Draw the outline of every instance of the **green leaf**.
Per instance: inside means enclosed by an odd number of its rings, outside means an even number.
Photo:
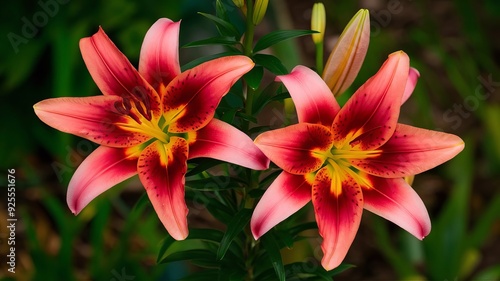
[[[202,179],[192,180],[186,180],[186,186],[192,188],[199,190],[209,191],[229,189],[236,188],[241,188],[247,185],[245,182],[239,179],[228,176],[213,176],[211,177]]]
[[[242,37],[239,31],[229,22],[219,18],[213,15],[199,12],[199,14],[213,21],[216,25],[218,29],[220,34],[223,36],[229,36],[234,37],[238,40]]]
[[[253,112],[251,113],[255,114],[259,113],[269,102],[273,101],[281,87],[281,83],[273,81],[255,98],[253,105]]]
[[[219,0],[216,0],[216,15],[217,17],[226,21],[230,20],[229,19],[227,14],[227,10],[225,6],[224,5],[223,1]]]
[[[288,73],[288,71],[285,66],[284,66],[280,60],[280,59],[275,56],[266,54],[254,54],[253,58],[256,64],[260,65],[267,69],[271,72],[277,75],[284,75]]]
[[[232,219],[234,212],[233,208],[225,205],[218,201],[215,197],[212,192],[202,192],[198,190],[190,189],[186,189],[186,198],[194,203],[195,208],[206,208],[212,216],[214,216],[218,220],[225,224],[229,222]]]
[[[315,229],[319,228],[318,227],[316,222],[306,222],[290,228],[288,231],[288,233],[294,237],[298,235],[300,233],[306,230]]]
[[[184,71],[188,69],[190,69],[205,62],[218,58],[227,56],[236,55],[241,55],[241,52],[227,51],[229,52],[226,52],[210,55],[209,56],[201,57],[190,62],[182,66],[182,71]]]
[[[197,158],[189,161],[196,163],[200,163],[195,167],[193,168],[188,172],[186,173],[186,177],[192,176],[200,173],[206,171],[206,170],[222,163],[224,163],[222,161],[214,159],[208,158]]]
[[[256,90],[259,86],[263,76],[263,67],[259,66],[256,66],[250,71],[244,75],[244,79],[247,83],[250,88],[252,88],[252,90]]]
[[[216,280],[219,276],[219,270],[214,269],[212,270],[206,270],[194,273],[187,277],[180,279],[183,281],[197,281]]]
[[[223,235],[221,231],[213,229],[190,229],[189,234],[186,240],[198,240],[207,241],[218,244],[221,239],[222,239]],[[170,247],[177,241],[170,236],[161,241],[161,246],[159,251],[157,259],[157,263],[164,263],[165,258],[168,258],[167,252]]]
[[[247,121],[253,122],[254,123],[258,123],[257,120],[257,118],[251,115],[249,115],[241,111],[237,111],[236,113],[236,117],[237,116]]]
[[[493,226],[500,218],[500,192],[492,199],[485,211],[481,213],[482,215],[478,218],[473,230],[470,234],[467,240],[467,244],[471,247],[480,248],[486,242],[487,238],[492,232],[491,230]]]
[[[230,109],[224,110],[224,111],[221,118],[220,116],[220,120],[221,120],[227,123],[232,124],[235,116],[239,109],[237,108],[232,108]]]
[[[160,263],[167,263],[176,261],[189,260],[196,261],[196,260],[200,261],[204,260],[209,261],[216,261],[215,258],[216,258],[215,253],[212,252],[208,250],[202,249],[191,249],[193,250],[179,251],[175,252],[171,254],[163,259],[162,259]]]
[[[181,48],[187,48],[204,46],[211,45],[225,45],[230,46],[237,45],[241,45],[240,41],[236,41],[234,37],[214,37],[212,38],[204,39],[192,42],[186,44]]]
[[[492,266],[482,271],[472,278],[470,279],[473,280],[500,280],[500,265],[496,265],[498,266]]]
[[[227,230],[222,239],[220,243],[220,246],[217,252],[217,259],[223,259],[232,242],[237,235],[242,232],[246,225],[249,223],[253,210],[244,208],[237,212],[234,216],[229,223],[227,227]]]
[[[272,233],[268,233],[261,238],[261,242],[263,247],[266,251],[270,259],[279,281],[285,281],[285,271],[280,251],[280,247],[278,243]]]
[[[265,35],[260,38],[254,47],[253,52],[256,53],[278,43],[285,40],[294,38],[315,33],[319,33],[317,31],[307,30],[278,30],[280,31],[275,31]]]

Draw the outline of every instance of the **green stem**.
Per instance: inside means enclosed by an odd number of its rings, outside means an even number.
[[[316,65],[317,73],[320,75],[322,75],[323,69],[323,42],[321,42],[316,44],[315,43],[316,49]]]
[[[254,10],[253,3],[254,5],[253,0],[247,0],[247,7],[246,24],[246,28],[243,45],[244,50],[244,54],[247,56],[251,56],[252,54],[253,45],[254,33],[254,29],[255,27],[253,23],[253,8]]]
[[[247,88],[247,96],[246,100],[245,111],[247,115],[253,115],[252,110],[253,112],[253,104],[254,94],[254,90],[252,90],[248,85]]]
[[[252,55],[253,44],[254,36],[254,32],[255,26],[252,22],[254,5],[253,0],[246,0],[247,6],[246,25],[246,29],[243,44],[243,50],[245,55],[251,57]],[[247,115],[252,115],[252,111],[254,91],[248,86],[247,87],[245,111]]]

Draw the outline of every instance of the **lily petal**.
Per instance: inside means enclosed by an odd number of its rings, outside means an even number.
[[[404,93],[403,95],[401,104],[405,103],[412,94],[416,86],[418,79],[420,76],[420,74],[418,70],[412,67],[410,67],[409,72],[407,83],[405,87]]]
[[[154,142],[147,147],[141,154],[139,158],[137,167],[140,179],[146,190],[149,198],[161,222],[172,237],[177,240],[182,240],[186,238],[188,234],[187,219],[188,210],[185,201],[185,175],[187,167],[188,144],[184,139],[177,137],[171,137],[169,143],[165,144],[159,141]]]
[[[181,73],[180,67],[178,50],[179,46],[179,40],[180,22],[175,22],[166,18],[161,18],[155,22],[146,34],[142,45],[139,64],[139,72],[155,89],[161,96],[163,90],[175,77]]]
[[[458,154],[464,147],[464,141],[455,135],[423,129],[401,124],[398,124],[393,135],[387,143],[379,148],[382,152],[376,157],[357,160],[351,160],[352,164],[359,169],[370,174],[386,178],[398,178],[416,174],[426,171],[439,165],[449,160]]]
[[[366,9],[360,9],[355,15],[348,24],[340,36],[331,53],[325,66],[322,77],[335,96],[343,93],[352,83],[356,77],[362,65],[368,49],[370,34],[370,26],[369,11]]]
[[[409,58],[404,52],[400,51],[390,55],[378,72],[356,91],[336,117],[331,130],[335,132],[335,145],[338,149],[350,144],[351,149],[367,150],[377,148],[384,144],[392,135],[395,129],[399,115],[402,96],[407,82],[409,70]]]
[[[123,181],[137,174],[137,162],[140,152],[137,147],[127,148],[115,148],[100,146],[94,151],[83,161],[74,174],[69,183],[67,194],[67,203],[71,211],[76,215],[90,202],[96,197],[110,188]]]
[[[105,95],[116,95],[128,99],[132,102],[141,103],[140,107],[144,107],[143,112],[147,113],[150,109],[155,116],[159,116],[161,111],[160,104],[160,98],[156,92],[143,77],[139,74],[135,68],[104,32],[100,27],[99,31],[92,36],[80,40],[80,47],[83,58],[88,69],[93,79],[101,91]],[[150,120],[149,116],[145,116]]]
[[[168,132],[184,132],[195,131],[205,126],[213,117],[217,106],[222,98],[239,78],[253,68],[254,64],[247,56],[230,56],[209,61],[195,67],[182,73],[178,76],[168,85],[163,102],[163,106],[167,123],[169,124]]]
[[[315,171],[321,167],[325,160],[324,152],[329,151],[333,138],[329,128],[322,125],[305,123],[300,123],[279,129],[265,132],[261,134],[255,139],[255,143],[269,159],[281,168],[286,171],[293,174],[306,174]]]
[[[118,112],[116,108],[116,104],[122,104],[122,98],[117,96],[95,96],[79,98],[75,97],[46,99],[34,105],[34,109],[37,116],[46,124],[61,131],[82,137],[102,145],[113,147],[130,147],[144,142],[151,138],[147,134],[134,131],[124,126],[118,125],[134,124],[136,121],[129,116]]]
[[[277,76],[277,80],[282,81],[288,90],[296,107],[299,122],[315,123],[330,127],[336,115],[339,111],[340,107],[329,89],[322,79],[319,77],[317,73],[306,67],[302,66],[296,66],[289,75]]]
[[[320,235],[324,238],[321,246],[324,254],[321,263],[326,270],[330,270],[338,266],[344,259],[356,235],[361,219],[363,207],[363,197],[359,185],[351,178],[347,174],[344,179],[340,179],[338,173],[331,174],[328,167],[324,167],[316,175],[312,191],[312,200]],[[331,190],[338,189],[338,184],[342,185],[340,194],[337,194]]]
[[[421,240],[428,235],[431,229],[431,222],[427,211],[424,204],[416,192],[402,178],[388,179],[372,176],[367,176],[368,182],[369,180],[373,188],[367,188],[363,189],[364,207],[365,209],[378,215],[396,224]]]
[[[251,221],[251,230],[253,235],[256,240],[276,225],[296,212],[308,203],[311,199],[312,185],[306,180],[304,175],[294,175],[283,171],[268,188],[255,208]]]
[[[270,161],[253,142],[251,138],[236,128],[226,123],[216,119],[212,119],[206,126],[196,132],[196,136],[194,141],[189,148],[189,159],[200,157],[207,157],[216,159],[239,165],[245,167],[256,170],[264,170],[268,168]]]

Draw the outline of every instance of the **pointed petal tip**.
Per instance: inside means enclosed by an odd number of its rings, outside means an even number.
[[[173,238],[178,241],[180,241],[184,240],[188,237],[189,233],[190,232],[186,229],[185,231],[182,231],[178,233],[169,233],[172,237]]]
[[[334,260],[334,261],[323,258],[321,261],[321,264],[323,268],[327,271],[333,270],[334,269],[339,266],[342,262],[342,260]]]

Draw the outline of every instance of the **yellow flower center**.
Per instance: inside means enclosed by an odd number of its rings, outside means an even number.
[[[371,184],[359,170],[353,166],[349,160],[356,159],[364,159],[378,156],[382,152],[379,150],[374,150],[364,151],[347,149],[351,147],[347,146],[340,149],[333,147],[331,150],[324,153],[325,164],[332,178],[331,188],[331,192],[337,196],[339,196],[342,192],[342,183],[349,178],[351,178],[357,182],[361,187],[370,188]]]

